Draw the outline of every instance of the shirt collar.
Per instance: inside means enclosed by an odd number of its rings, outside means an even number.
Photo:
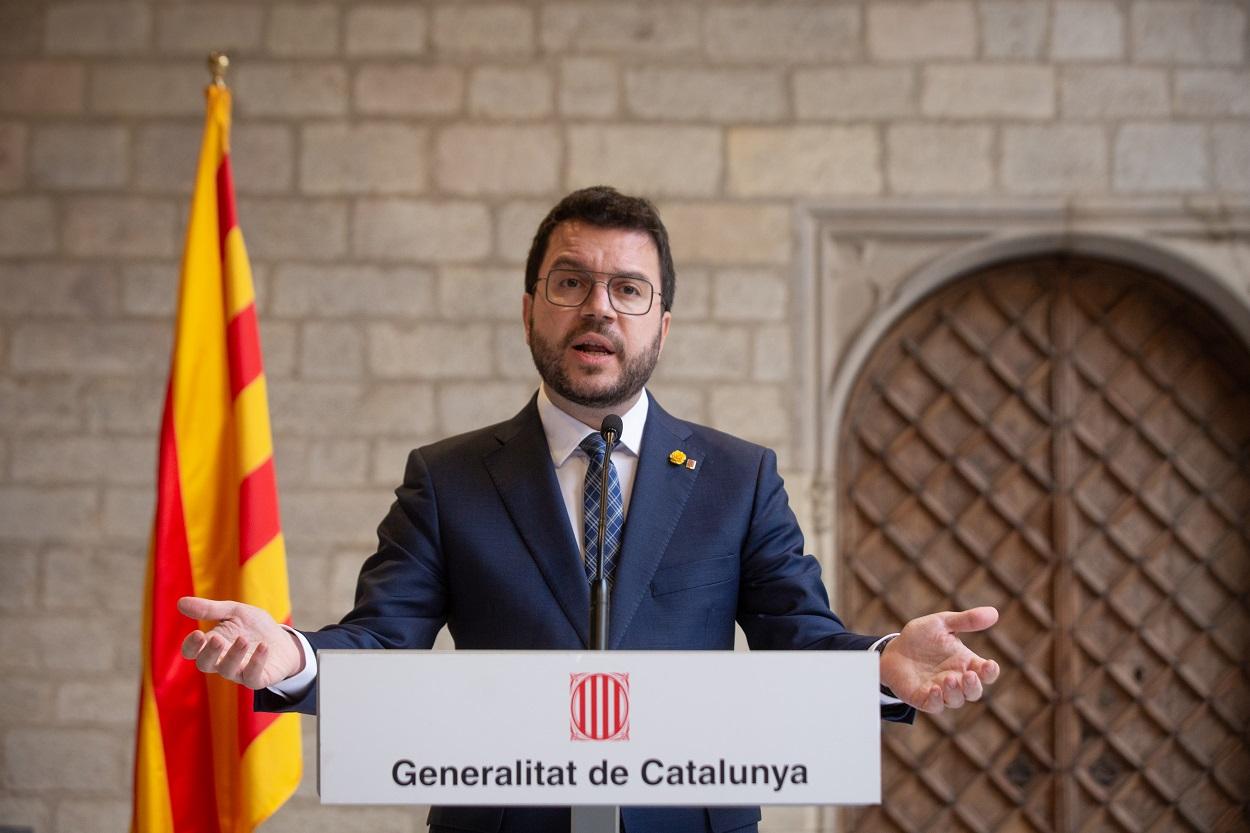
[[[541,384],[536,402],[554,465],[559,469],[578,448],[583,439],[594,430],[562,410],[552,402],[547,393],[545,384]],[[644,389],[635,405],[622,416],[623,427],[617,448],[638,456],[649,407],[649,397]]]

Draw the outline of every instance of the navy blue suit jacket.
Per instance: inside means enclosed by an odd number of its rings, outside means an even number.
[[[513,419],[412,451],[397,499],[378,529],[379,548],[362,566],[354,608],[340,623],[306,635],[313,648],[429,648],[444,623],[461,649],[582,650],[588,646],[589,589],[534,399]],[[732,650],[736,620],[754,649],[867,649],[875,638],[848,632],[831,611],[816,559],[804,553],[802,533],[789,506],[773,451],[670,416],[651,400],[613,589],[609,635],[612,650]],[[754,829],[758,807],[703,810],[626,808],[622,816],[627,830],[688,831]],[[568,810],[518,810],[491,808],[434,808],[432,827],[482,831],[567,829]],[[315,690],[298,702],[286,702],[266,691],[257,695],[258,708],[315,713]],[[693,469],[668,462],[673,449],[698,462]],[[911,710],[894,710],[889,719],[910,719]]]

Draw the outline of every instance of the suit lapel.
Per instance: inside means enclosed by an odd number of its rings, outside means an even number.
[[[486,456],[484,462],[507,510],[557,602],[584,645],[588,645],[589,589],[552,463],[548,444],[533,398],[515,419],[501,427],[499,434],[500,448]]]
[[[681,450],[695,460],[702,460],[702,450],[690,444],[690,429],[662,410],[652,397],[650,404],[618,562],[610,612],[609,643],[611,648],[617,648],[636,612],[676,528],[699,473],[700,468],[690,469],[668,462],[670,451]]]

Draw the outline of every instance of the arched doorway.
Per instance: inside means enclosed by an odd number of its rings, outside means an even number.
[[[858,375],[840,426],[838,498],[841,609],[861,632],[889,631],[916,612],[994,603],[1004,615],[998,626],[973,644],[1002,663],[1005,675],[983,705],[885,730],[883,805],[845,814],[843,830],[897,831],[1250,830],[1250,352],[1206,307],[1159,277],[1111,261],[1065,254],[995,264],[946,285],[915,306],[882,337]]]

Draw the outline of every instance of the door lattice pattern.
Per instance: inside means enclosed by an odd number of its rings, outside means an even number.
[[[1003,676],[982,705],[885,729],[884,804],[845,815],[846,829],[882,831],[1209,831],[1250,830],[1250,368],[1250,355],[1213,316],[1160,280],[1107,263],[1077,258],[1046,258],[1001,265],[962,280],[918,305],[879,345],[858,380],[843,426],[839,501],[842,608],[862,633],[891,631],[917,612],[995,603],[1003,614],[998,626],[972,642],[1003,665]]]

